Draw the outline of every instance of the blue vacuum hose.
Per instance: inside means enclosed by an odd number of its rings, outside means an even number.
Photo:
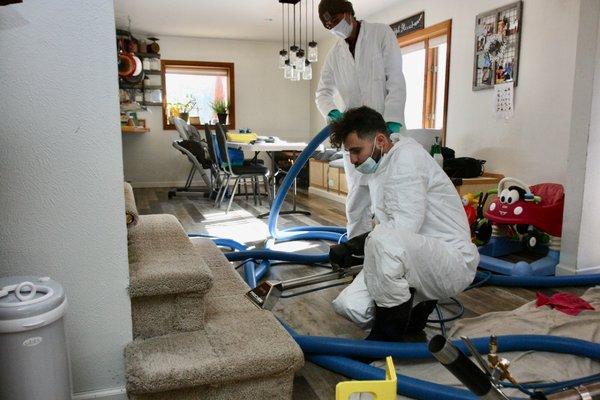
[[[347,241],[345,228],[324,226],[318,227],[297,227],[289,228],[278,231],[277,226],[278,217],[286,195],[300,171],[314,152],[330,136],[330,129],[327,125],[316,135],[298,157],[286,175],[272,203],[269,215],[268,226],[271,237],[266,243],[265,248],[261,249],[247,250],[247,246],[233,240],[217,238],[207,235],[190,233],[189,237],[210,237],[217,246],[230,248],[236,251],[224,254],[229,261],[254,260],[244,263],[244,279],[251,288],[255,288],[258,282],[268,271],[271,260],[292,262],[303,264],[312,264],[325,263],[329,261],[328,253],[312,255],[283,252],[269,249],[276,243],[299,240],[324,240],[338,243]]]
[[[363,358],[384,358],[388,356],[403,359],[429,359],[433,357],[425,343],[380,342],[326,337],[301,336],[284,322],[280,320],[283,326],[297,342],[305,354],[307,360],[328,369],[353,379],[368,380],[385,380],[385,370],[368,365],[348,357]],[[580,356],[600,361],[600,344],[572,338],[538,335],[508,335],[497,337],[499,352],[517,351],[542,351]],[[397,374],[397,393],[417,399],[439,399],[470,400],[478,398],[469,391]],[[560,387],[573,387],[588,382],[597,375],[563,382],[531,385],[541,389],[555,390]],[[489,337],[472,339],[474,345],[481,354],[488,354]],[[468,354],[468,350],[462,341],[452,341],[463,353]]]

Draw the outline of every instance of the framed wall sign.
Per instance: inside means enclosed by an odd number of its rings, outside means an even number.
[[[473,90],[491,89],[497,83],[513,82],[514,86],[517,85],[522,13],[522,0],[481,14],[476,15],[474,54],[473,79]]]
[[[398,38],[399,37],[410,32],[424,28],[425,23],[424,11],[419,13],[412,16],[396,22],[390,25],[390,26]]]

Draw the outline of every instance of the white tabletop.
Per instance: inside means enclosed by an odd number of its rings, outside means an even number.
[[[228,147],[233,148],[239,149],[247,151],[259,152],[264,151],[268,152],[283,151],[303,151],[309,144],[302,142],[291,142],[279,141],[272,143],[261,142],[252,144],[248,143],[231,142],[227,142]],[[320,145],[318,149],[322,151],[324,145]]]

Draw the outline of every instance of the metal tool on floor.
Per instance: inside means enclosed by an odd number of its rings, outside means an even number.
[[[245,294],[258,308],[271,310],[280,298],[289,298],[319,290],[336,286],[347,284],[362,270],[362,265],[358,265],[334,271],[316,274],[304,277],[281,281],[265,281]],[[303,288],[306,290],[296,291],[289,293],[290,290]],[[331,283],[327,285],[318,286],[323,283]]]

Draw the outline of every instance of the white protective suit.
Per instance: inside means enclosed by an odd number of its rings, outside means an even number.
[[[381,307],[393,307],[408,301],[410,297],[409,286],[416,289],[414,304],[424,300],[448,298],[462,292],[473,280],[479,260],[477,248],[471,242],[469,226],[463,206],[456,190],[451,181],[433,158],[413,139],[403,136],[381,159],[377,170],[368,181],[370,208],[375,226],[365,243],[365,256],[363,270],[348,287],[343,290],[333,303],[336,312],[366,329],[373,321],[375,304]]]
[[[361,21],[361,25],[358,36],[353,57],[345,40],[339,40],[330,51],[325,61],[316,93],[316,105],[325,118],[332,110],[341,108],[333,101],[337,90],[344,103],[342,110],[363,106],[367,106],[382,114],[386,122],[397,122],[404,125],[404,112],[406,96],[406,87],[402,67],[402,55],[394,33],[388,25]],[[367,205],[366,200],[368,196],[366,188],[368,177],[356,171],[347,154],[344,157],[344,166],[348,189],[346,208],[348,237],[353,237],[370,230],[370,217],[363,212]]]

